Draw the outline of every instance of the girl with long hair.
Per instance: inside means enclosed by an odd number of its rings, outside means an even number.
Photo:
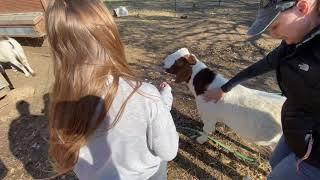
[[[126,59],[124,47],[120,39],[117,27],[111,15],[103,3],[99,0],[51,0],[45,14],[47,34],[53,57],[54,81],[50,99],[49,126],[50,134],[49,153],[56,171],[61,174],[74,170],[79,179],[166,179],[166,161],[172,160],[176,156],[178,148],[178,135],[170,111],[172,100],[171,89],[169,85],[163,84],[161,93],[152,85],[141,82],[130,68]]]

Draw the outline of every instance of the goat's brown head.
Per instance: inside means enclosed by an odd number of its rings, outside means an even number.
[[[176,59],[168,58],[165,60],[164,64],[164,68],[168,73],[176,75],[175,83],[187,82],[190,80],[192,73],[192,66],[196,64],[198,62],[193,54],[187,54],[183,56]]]

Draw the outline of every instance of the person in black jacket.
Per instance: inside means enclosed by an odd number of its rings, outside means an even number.
[[[252,36],[258,35],[266,31],[274,38],[283,40],[281,44],[261,60],[245,69],[236,75],[220,88],[212,89],[208,90],[204,96],[205,100],[210,101],[216,101],[223,100],[223,95],[229,91],[238,84],[250,78],[263,74],[272,70],[276,71],[278,84],[283,94],[287,99],[282,108],[281,121],[282,119],[283,136],[279,142],[270,159],[270,163],[272,170],[267,179],[320,179],[320,9],[320,1],[316,0],[261,0],[257,18],[247,33]]]

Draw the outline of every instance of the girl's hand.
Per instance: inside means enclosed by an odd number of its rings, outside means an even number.
[[[204,95],[204,99],[206,102],[213,101],[215,103],[217,103],[224,95],[224,93],[221,88],[215,88],[213,89],[207,90]]]
[[[160,85],[160,91],[161,91],[166,87],[170,85],[166,82],[162,82]]]

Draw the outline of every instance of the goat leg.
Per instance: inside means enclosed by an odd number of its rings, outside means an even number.
[[[195,140],[200,144],[203,144],[208,141],[208,133],[204,132],[200,134],[202,135],[200,136]]]
[[[0,72],[5,79],[9,84],[9,86],[10,90],[14,89],[14,87],[12,83],[6,73],[2,65],[0,65]]]

